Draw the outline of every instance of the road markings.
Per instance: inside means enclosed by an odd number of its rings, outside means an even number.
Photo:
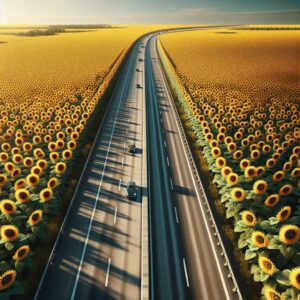
[[[126,148],[126,142],[124,142],[124,151]]]
[[[166,141],[164,139],[164,145],[166,149],[167,146]]]
[[[128,128],[126,131],[126,136],[128,136]]]
[[[128,117],[128,125],[130,123],[130,119]]]
[[[78,284],[83,263],[91,231],[92,225],[94,218],[96,210],[97,205],[99,200],[99,196],[106,168],[107,162],[109,155],[113,137],[115,130],[116,124],[118,117],[121,105],[123,98],[126,85],[124,83],[122,90],[120,99],[119,103],[117,107],[117,110],[114,122],[111,132],[111,134],[109,144],[107,149],[105,161],[104,163],[100,181],[92,213],[89,224],[88,231],[86,236],[82,253],[80,260],[80,263],[78,268],[76,277],[70,300],[74,300],[75,299],[76,291]],[[133,59],[133,55],[130,61],[128,70],[126,75],[126,79],[125,82],[127,82],[129,76],[129,72],[131,69]]]
[[[179,223],[178,214],[177,215],[177,210],[176,206],[174,206],[174,210],[177,224]]]
[[[117,213],[118,211],[118,207],[115,207],[114,219],[113,223],[116,224]]]
[[[122,169],[124,166],[124,157],[122,157]]]
[[[108,262],[107,271],[106,275],[105,286],[106,288],[108,285],[109,274],[110,270],[111,260],[109,257]]]
[[[183,264],[185,276],[186,282],[187,287],[191,286],[189,285],[189,281],[186,265],[185,258],[183,258]]]
[[[229,300],[230,296],[225,282],[224,276],[216,250],[209,227],[207,219],[205,215],[204,210],[200,196],[195,179],[193,175],[193,171],[190,165],[188,156],[184,141],[180,133],[180,129],[177,121],[176,123],[175,121],[177,129],[176,134],[178,131],[183,148],[188,167],[190,171],[190,172],[195,189],[202,216],[204,221],[205,226],[211,246],[214,255],[218,270],[219,275],[222,282],[223,289],[226,295],[226,299]],[[164,79],[163,83],[166,90],[168,91],[168,89],[165,81]],[[162,77],[163,75],[164,77],[163,72],[161,66],[159,69]],[[171,108],[173,112],[174,115],[175,113],[175,108],[171,104]],[[170,93],[168,92],[169,97],[170,97]],[[199,185],[202,185],[201,181]],[[170,100],[172,101],[171,97]]]
[[[122,180],[120,178],[119,183],[119,190],[121,190],[121,188]]]
[[[168,166],[170,166],[169,160],[168,156],[166,157]]]
[[[173,183],[171,177],[170,180],[171,188],[173,191]]]

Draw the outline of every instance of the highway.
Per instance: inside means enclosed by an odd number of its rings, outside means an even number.
[[[91,151],[61,230],[35,296],[34,300],[61,299],[149,299],[169,300],[182,299],[219,299],[234,300],[239,298],[228,269],[226,261],[205,206],[203,193],[196,179],[179,126],[177,116],[158,57],[156,45],[158,34],[149,34],[138,41],[129,54],[123,66],[112,95],[109,107],[96,137]],[[129,180],[134,180],[139,187],[136,201],[128,200],[125,195],[125,187]],[[138,149],[135,155],[130,154],[127,148],[134,143]],[[147,269],[148,265],[148,240],[149,242],[149,264],[150,278],[148,295]],[[137,88],[136,83],[141,84],[141,88]]]
[[[232,279],[228,277],[229,272],[222,251],[219,246],[208,216],[204,208],[204,199],[199,184],[197,184],[190,160],[188,158],[186,148],[181,136],[175,110],[172,104],[172,99],[167,87],[166,81],[159,62],[156,44],[157,34],[149,40],[146,49],[146,76],[147,120],[148,153],[148,171],[150,231],[149,241],[150,245],[150,294],[152,299],[239,299],[238,295],[234,290],[234,285]]]
[[[59,299],[139,299],[141,294],[141,256],[142,246],[141,242],[142,226],[142,201],[146,200],[147,194],[142,191],[148,187],[141,185],[147,180],[142,176],[146,175],[146,152],[143,145],[145,128],[144,117],[145,113],[144,106],[145,102],[143,89],[135,87],[138,82],[142,87],[144,81],[143,72],[143,63],[139,59],[145,49],[138,48],[143,41],[139,41],[132,49],[122,69],[111,99],[109,107],[94,142],[93,146],[63,225],[63,229],[58,237],[48,265],[44,273],[35,297],[36,300]],[[125,195],[126,183],[131,180],[135,181],[138,188],[138,195],[136,201],[128,200]],[[130,144],[135,144],[137,152],[134,156],[127,149]],[[135,71],[140,68],[140,72]]]

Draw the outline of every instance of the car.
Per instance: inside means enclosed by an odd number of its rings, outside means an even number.
[[[140,70],[138,69],[136,69],[136,72],[140,72]]]
[[[134,144],[132,144],[128,146],[128,152],[133,154],[136,153],[136,148]]]
[[[127,183],[126,190],[126,195],[128,199],[136,199],[137,193],[137,189],[136,185],[134,181],[130,181]]]
[[[142,88],[142,86],[140,84],[136,84],[136,88]]]
[[[139,58],[139,62],[143,62],[143,59],[141,58]]]

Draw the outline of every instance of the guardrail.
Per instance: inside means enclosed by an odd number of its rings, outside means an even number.
[[[234,287],[232,291],[236,293],[240,299],[243,299],[242,295],[233,271],[231,267],[229,259],[220,234],[213,215],[210,202],[209,202],[204,188],[203,187],[197,167],[189,145],[189,143],[186,137],[185,131],[183,126],[174,100],[173,95],[170,89],[169,84],[166,84],[167,88],[172,100],[171,103],[175,112],[176,118],[179,126],[180,132],[181,137],[185,147],[194,175],[199,186],[199,190],[204,200],[204,205],[207,207],[206,212],[208,214],[214,234],[217,240],[217,244],[221,249],[220,255],[223,256],[225,261],[224,266],[228,268],[229,272],[228,271],[227,277],[232,279]],[[157,46],[159,57],[159,63],[163,71],[164,69],[163,75],[165,78],[166,83],[168,83],[167,76],[170,82],[175,83],[172,73],[164,59],[161,48]],[[185,101],[184,97],[177,88],[176,93],[179,101]]]

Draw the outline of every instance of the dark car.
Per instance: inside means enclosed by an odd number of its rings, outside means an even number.
[[[140,70],[138,69],[136,69],[136,72],[140,72]]]
[[[126,190],[126,194],[128,199],[135,199],[137,194],[137,189],[136,185],[134,181],[129,181],[127,184]]]
[[[136,153],[136,148],[134,144],[132,144],[128,146],[128,152],[133,154]]]
[[[142,88],[142,86],[140,84],[136,84],[136,88]]]
[[[141,58],[139,58],[139,62],[143,62],[143,59]]]

